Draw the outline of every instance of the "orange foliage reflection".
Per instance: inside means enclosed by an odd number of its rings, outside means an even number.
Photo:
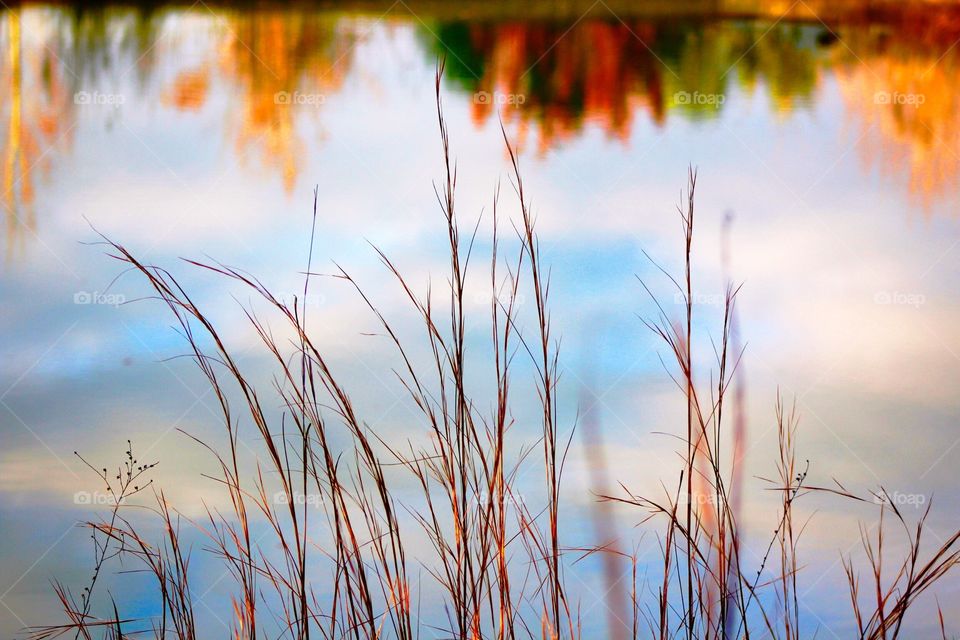
[[[912,197],[926,210],[944,197],[957,194],[960,172],[960,78],[960,7],[953,5],[932,6],[904,3],[872,18],[883,21],[877,25],[856,14],[853,21],[828,27],[820,23],[695,23],[600,21],[583,20],[572,27],[548,23],[469,24],[439,29],[440,49],[452,57],[460,74],[453,81],[473,93],[472,115],[479,125],[499,116],[517,125],[522,138],[535,130],[540,154],[576,137],[588,125],[602,129],[611,139],[627,140],[638,113],[660,126],[672,113],[693,119],[711,119],[721,112],[730,90],[765,92],[772,107],[783,114],[812,101],[824,74],[834,74],[859,130],[854,134],[867,167],[879,164],[888,175],[903,178]]]
[[[0,86],[4,87],[5,98],[0,105],[0,113],[4,122],[0,147],[0,158],[2,162],[2,178],[0,200],[5,220],[6,245],[11,251],[23,236],[25,230],[33,232],[35,228],[36,173],[48,170],[53,156],[51,148],[69,135],[73,125],[69,123],[72,103],[68,98],[68,90],[62,81],[56,53],[50,46],[40,49],[24,46],[20,10],[6,11],[3,25],[5,48],[4,64],[0,68]]]
[[[951,193],[956,194],[960,180],[960,97],[955,90],[960,84],[960,55],[955,46],[960,37],[960,11],[942,10],[933,15],[916,16],[906,15],[902,23],[902,37],[895,38],[853,33],[844,36],[851,50],[839,51],[835,68],[842,94],[858,128],[854,135],[859,139],[858,147],[865,166],[878,166],[885,176],[904,179],[911,193],[927,211],[939,199]]]
[[[210,86],[210,69],[205,65],[197,69],[190,69],[182,71],[178,74],[172,86],[168,88],[164,94],[163,103],[181,111],[199,111],[206,101]]]
[[[472,108],[474,121],[482,123],[499,111],[506,120],[535,121],[539,127],[539,149],[543,152],[563,141],[576,137],[586,122],[597,124],[613,139],[627,140],[637,109],[644,109],[657,124],[663,122],[665,111],[663,69],[653,53],[635,34],[632,28],[620,23],[592,22],[573,29],[563,35],[556,27],[518,24],[472,28],[473,43],[482,50],[487,63],[477,83]],[[642,26],[635,27],[648,37],[650,29]]]
[[[914,197],[927,206],[956,191],[960,173],[960,102],[953,90],[960,80],[960,47],[951,48],[960,36],[960,8],[905,4],[890,15],[856,13],[827,27],[817,20],[775,20],[776,12],[758,11],[759,20],[743,20],[587,17],[578,22],[496,20],[409,22],[432,62],[438,53],[447,56],[448,83],[467,96],[475,123],[487,123],[499,113],[546,152],[579,136],[585,127],[596,127],[612,139],[627,142],[639,117],[662,127],[671,117],[709,121],[731,106],[727,94],[764,92],[772,109],[784,114],[813,101],[824,76],[833,73],[858,127],[859,149],[870,166],[878,165],[891,175],[902,175]],[[227,98],[223,116],[226,136],[241,163],[250,157],[279,176],[288,193],[298,180],[311,135],[317,135],[326,98],[341,90],[350,69],[359,30],[353,19],[329,12],[282,8],[218,11],[209,26],[210,51],[180,67],[159,91],[164,107],[195,114],[212,106],[212,96]],[[4,11],[2,41],[5,52],[0,78],[8,96],[2,103],[3,206],[7,211],[8,233],[19,224],[32,225],[36,172],[50,161],[49,147],[72,128],[73,106],[57,44],[78,39],[72,35],[24,45],[20,9]],[[163,22],[150,23],[140,51],[134,51],[138,69],[155,65],[167,49],[153,48]],[[93,54],[108,56],[113,33],[109,16],[92,32],[104,41]],[[923,104],[902,103],[895,96],[923,96]],[[874,98],[880,94],[892,96],[887,102]]]
[[[297,118],[317,113],[327,96],[339,90],[347,74],[351,57],[353,36],[331,19],[320,16],[299,16],[284,12],[262,13],[232,15],[227,37],[220,47],[219,72],[234,83],[240,99],[239,122],[234,123],[237,152],[241,157],[251,148],[260,150],[264,164],[279,168],[285,189],[289,192],[293,189],[306,148],[297,131]]]
[[[710,119],[719,116],[731,86],[750,93],[762,85],[775,109],[786,112],[812,97],[817,81],[818,48],[804,45],[816,30],[808,25],[769,25],[753,23],[593,20],[586,19],[571,26],[551,23],[469,24],[439,29],[440,49],[459,62],[459,83],[474,92],[473,117],[481,124],[499,111],[506,120],[519,122],[522,132],[535,127],[539,134],[538,146],[541,153],[577,136],[586,124],[600,127],[611,139],[628,140],[636,115],[643,114],[656,125],[663,125],[670,113],[691,119]]]

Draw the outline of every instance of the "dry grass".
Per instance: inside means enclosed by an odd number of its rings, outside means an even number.
[[[441,63],[435,82],[445,176],[436,190],[449,242],[449,293],[440,311],[429,288],[422,297],[385,253],[377,253],[418,317],[429,359],[420,365],[410,344],[344,268],[335,276],[354,288],[380,326],[402,364],[395,372],[418,413],[427,445],[391,442],[368,426],[307,325],[307,300],[312,280],[312,238],[301,300],[281,300],[251,275],[220,263],[189,263],[249,288],[280,319],[290,340],[276,338],[272,327],[249,307],[243,310],[276,368],[273,388],[258,388],[241,367],[215,325],[167,269],[143,263],[122,245],[105,239],[111,256],[143,277],[174,318],[218,403],[227,445],[221,450],[197,440],[216,459],[230,510],[207,509],[205,519],[186,523],[202,532],[235,583],[229,631],[233,638],[419,638],[425,630],[453,638],[581,637],[581,619],[563,575],[573,549],[564,548],[560,515],[562,470],[573,432],[557,419],[558,344],[550,329],[549,271],[545,269],[517,156],[504,133],[520,215],[509,240],[517,250],[503,255],[498,187],[493,199],[492,247],[487,277],[495,295],[489,305],[490,349],[495,398],[477,397],[469,391],[467,370],[480,355],[467,356],[465,299],[479,220],[465,236],[456,209],[457,176],[440,95]],[[692,256],[696,175],[691,171],[686,201],[679,211],[685,250],[684,273],[678,279],[661,270],[685,301],[683,318],[671,318],[646,284],[642,285],[660,311],[646,325],[662,339],[673,359],[674,380],[687,405],[682,470],[673,489],[659,499],[635,495],[625,487],[601,499],[640,508],[643,520],[660,519],[660,577],[638,589],[636,555],[631,555],[633,587],[628,598],[620,591],[632,619],[616,637],[798,639],[805,636],[797,589],[801,525],[795,522],[794,502],[809,492],[831,493],[844,500],[863,501],[842,487],[811,487],[795,453],[796,414],[778,399],[778,476],[769,483],[781,498],[779,520],[760,564],[744,558],[738,509],[740,438],[736,437],[730,459],[723,457],[732,414],[742,412],[742,396],[730,395],[742,353],[733,342],[737,287],[728,287],[714,374],[706,384],[694,370]],[[75,638],[152,636],[191,639],[206,636],[196,630],[190,553],[180,540],[184,520],[156,489],[154,511],[165,533],[160,541],[148,541],[125,514],[127,499],[150,486],[144,475],[152,465],[137,462],[131,449],[116,476],[94,469],[118,500],[106,519],[88,523],[96,546],[93,578],[78,600],[65,585],[54,586],[67,622],[28,630],[34,640],[73,634]],[[882,574],[883,525],[875,541],[864,535],[875,599],[866,599],[851,560],[845,562],[856,625],[862,638],[897,638],[909,607],[958,562],[960,531],[928,555],[920,554],[925,513],[913,530],[893,503],[880,508],[892,512],[908,536],[909,552],[892,576]],[[155,579],[160,614],[144,621],[120,615],[117,604],[95,616],[91,602],[104,565],[115,558],[135,561]],[[529,358],[537,391],[539,439],[531,450],[513,432],[513,378],[516,357]],[[423,620],[414,564],[440,589],[441,616]],[[543,504],[532,505],[517,496],[517,474],[527,470],[540,472]],[[397,499],[390,475],[405,470],[417,489],[418,505]],[[243,462],[240,429],[252,429],[261,447],[252,466]],[[532,329],[525,329],[518,302],[521,290],[532,291]],[[585,553],[626,554],[603,540]],[[294,497],[319,495],[322,523],[311,506]],[[256,540],[252,530],[266,522],[269,542]],[[267,408],[284,407],[278,421]],[[270,496],[276,486],[284,500]]]

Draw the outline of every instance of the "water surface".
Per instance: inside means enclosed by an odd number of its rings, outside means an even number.
[[[211,257],[246,269],[285,296],[299,291],[309,238],[313,189],[318,188],[317,264],[332,273],[334,260],[352,272],[387,313],[412,323],[399,292],[367,242],[384,249],[421,288],[444,277],[444,230],[431,182],[443,176],[432,86],[438,58],[446,59],[443,95],[459,172],[458,208],[466,221],[489,214],[498,179],[505,216],[517,216],[499,122],[518,149],[552,275],[555,331],[563,335],[565,425],[573,425],[578,405],[592,408],[603,427],[610,477],[650,491],[680,472],[673,441],[657,433],[679,433],[683,404],[657,357],[664,350],[636,318],[656,312],[634,275],[674,302],[643,250],[671,271],[681,268],[681,239],[676,210],[690,164],[699,169],[696,287],[704,339],[715,323],[726,275],[744,283],[739,304],[747,404],[745,523],[760,542],[777,511],[755,476],[772,475],[776,389],[795,400],[802,416],[800,451],[820,483],[835,478],[862,491],[879,486],[910,499],[937,494],[930,534],[944,538],[957,523],[959,305],[957,299],[960,144],[960,13],[950,5],[865,10],[856,3],[818,4],[747,3],[733,7],[533,3],[523,11],[497,3],[260,5],[240,9],[200,2],[138,8],[127,5],[17,5],[0,11],[0,152],[3,226],[0,306],[0,523],[0,635],[50,620],[53,576],[79,586],[89,571],[88,538],[75,524],[97,512],[76,495],[98,489],[73,450],[105,464],[120,457],[130,437],[146,459],[159,459],[156,481],[187,515],[202,514],[201,500],[222,500],[215,485],[202,477],[212,461],[176,429],[216,436],[215,401],[184,354],[185,346],[159,304],[130,302],[148,292],[91,243],[100,231],[154,263],[172,267],[241,350],[256,341],[232,297],[249,295],[176,262],[177,257]],[[349,287],[329,279],[313,284],[312,319],[372,425],[386,432],[415,434],[419,425],[389,373],[389,350],[367,334],[377,327]],[[877,510],[812,500],[805,515],[819,509],[805,543],[811,557],[802,579],[805,623],[823,637],[849,637],[850,625],[839,553],[857,554],[857,520],[872,522]],[[567,476],[574,523],[590,503],[589,458],[575,447]],[[215,610],[232,591],[218,568],[205,569],[196,587],[212,603],[202,624],[220,633]],[[596,567],[577,568],[584,611],[604,611]],[[626,540],[637,540],[638,513],[617,514]],[[941,586],[941,602],[956,600],[960,581]],[[471,302],[481,315],[490,296],[480,287]],[[480,349],[486,336],[479,324],[469,338]],[[917,616],[916,628],[929,630],[934,620]]]

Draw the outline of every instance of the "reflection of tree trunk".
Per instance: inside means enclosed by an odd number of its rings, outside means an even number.
[[[628,591],[623,584],[624,578],[631,575],[624,562],[625,553],[621,550],[614,520],[616,516],[610,502],[601,500],[600,496],[612,495],[608,463],[604,446],[602,427],[596,407],[603,395],[589,383],[584,385],[580,403],[584,410],[582,431],[591,493],[595,496],[591,511],[595,540],[600,553],[605,591],[603,601],[607,616],[607,637],[613,640],[627,640],[632,627],[631,622],[637,611],[632,611]],[[588,370],[584,377],[593,382]],[[630,592],[636,586],[631,584]]]
[[[18,168],[21,174],[23,173],[23,158],[21,150],[22,110],[22,84],[20,22],[19,11],[8,11],[9,30],[10,94],[10,107],[8,145],[4,166],[4,199],[8,208],[7,225],[7,245],[11,245],[15,235],[17,220],[17,200],[14,190],[20,180],[14,180],[14,175]]]

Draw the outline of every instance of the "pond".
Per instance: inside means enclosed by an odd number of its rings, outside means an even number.
[[[689,167],[696,171],[696,217],[692,264],[698,384],[713,381],[727,283],[739,284],[733,347],[745,349],[736,377],[739,434],[731,448],[743,487],[740,514],[747,546],[760,557],[777,521],[779,498],[762,479],[776,476],[778,392],[799,415],[798,452],[816,486],[842,486],[863,496],[883,487],[914,523],[935,495],[926,529],[933,546],[957,530],[960,398],[960,216],[960,6],[950,3],[795,2],[412,2],[383,0],[239,5],[199,0],[169,4],[13,4],[0,9],[0,148],[3,234],[0,279],[0,606],[0,636],[13,637],[25,627],[62,622],[51,579],[82,590],[94,565],[94,548],[79,523],[110,511],[109,497],[74,450],[98,469],[122,460],[129,438],[143,462],[159,462],[151,477],[184,517],[205,521],[205,505],[228,506],[215,459],[184,432],[212,442],[224,438],[219,406],[170,313],[139,275],[109,256],[103,237],[122,244],[144,263],[166,267],[210,316],[268,396],[273,372],[241,307],[258,304],[249,289],[179,259],[222,263],[255,275],[282,300],[297,300],[369,427],[402,442],[424,436],[423,420],[394,374],[397,358],[374,315],[338,270],[349,272],[380,312],[422,343],[413,308],[375,249],[383,251],[420,296],[433,286],[438,314],[446,312],[449,260],[442,196],[445,177],[435,93],[436,72],[457,175],[456,208],[464,239],[478,229],[468,299],[467,345],[478,361],[488,357],[494,193],[503,254],[517,250],[520,211],[506,138],[517,155],[550,284],[551,329],[559,344],[558,422],[565,443],[576,424],[564,473],[566,544],[575,549],[609,533],[625,551],[640,549],[642,568],[659,555],[655,528],[643,536],[642,510],[616,507],[597,517],[594,496],[626,486],[638,494],[675,486],[683,467],[676,438],[686,427],[686,405],[669,349],[642,321],[682,317],[686,305],[661,270],[682,275],[685,239],[677,207],[685,208]],[[803,636],[848,637],[855,631],[840,554],[863,560],[858,523],[874,536],[879,506],[812,494],[796,518],[811,521],[802,541],[801,612]],[[202,551],[210,545],[196,538],[194,591],[201,634],[226,635],[236,581]],[[604,564],[593,556],[566,567],[588,637],[617,637]],[[144,582],[126,583],[112,566],[113,594],[131,616],[156,614]],[[531,382],[516,383],[519,436],[535,444],[537,391]],[[933,598],[908,619],[915,637],[940,636]],[[960,598],[960,581],[950,575],[937,588],[942,604]],[[528,290],[516,298],[529,330],[536,299]],[[490,398],[488,370],[478,364],[474,385]],[[536,372],[521,351],[517,378]],[[947,630],[960,626],[960,614],[947,610]],[[396,480],[400,492],[416,489],[409,478]],[[413,358],[430,357],[424,342]]]

